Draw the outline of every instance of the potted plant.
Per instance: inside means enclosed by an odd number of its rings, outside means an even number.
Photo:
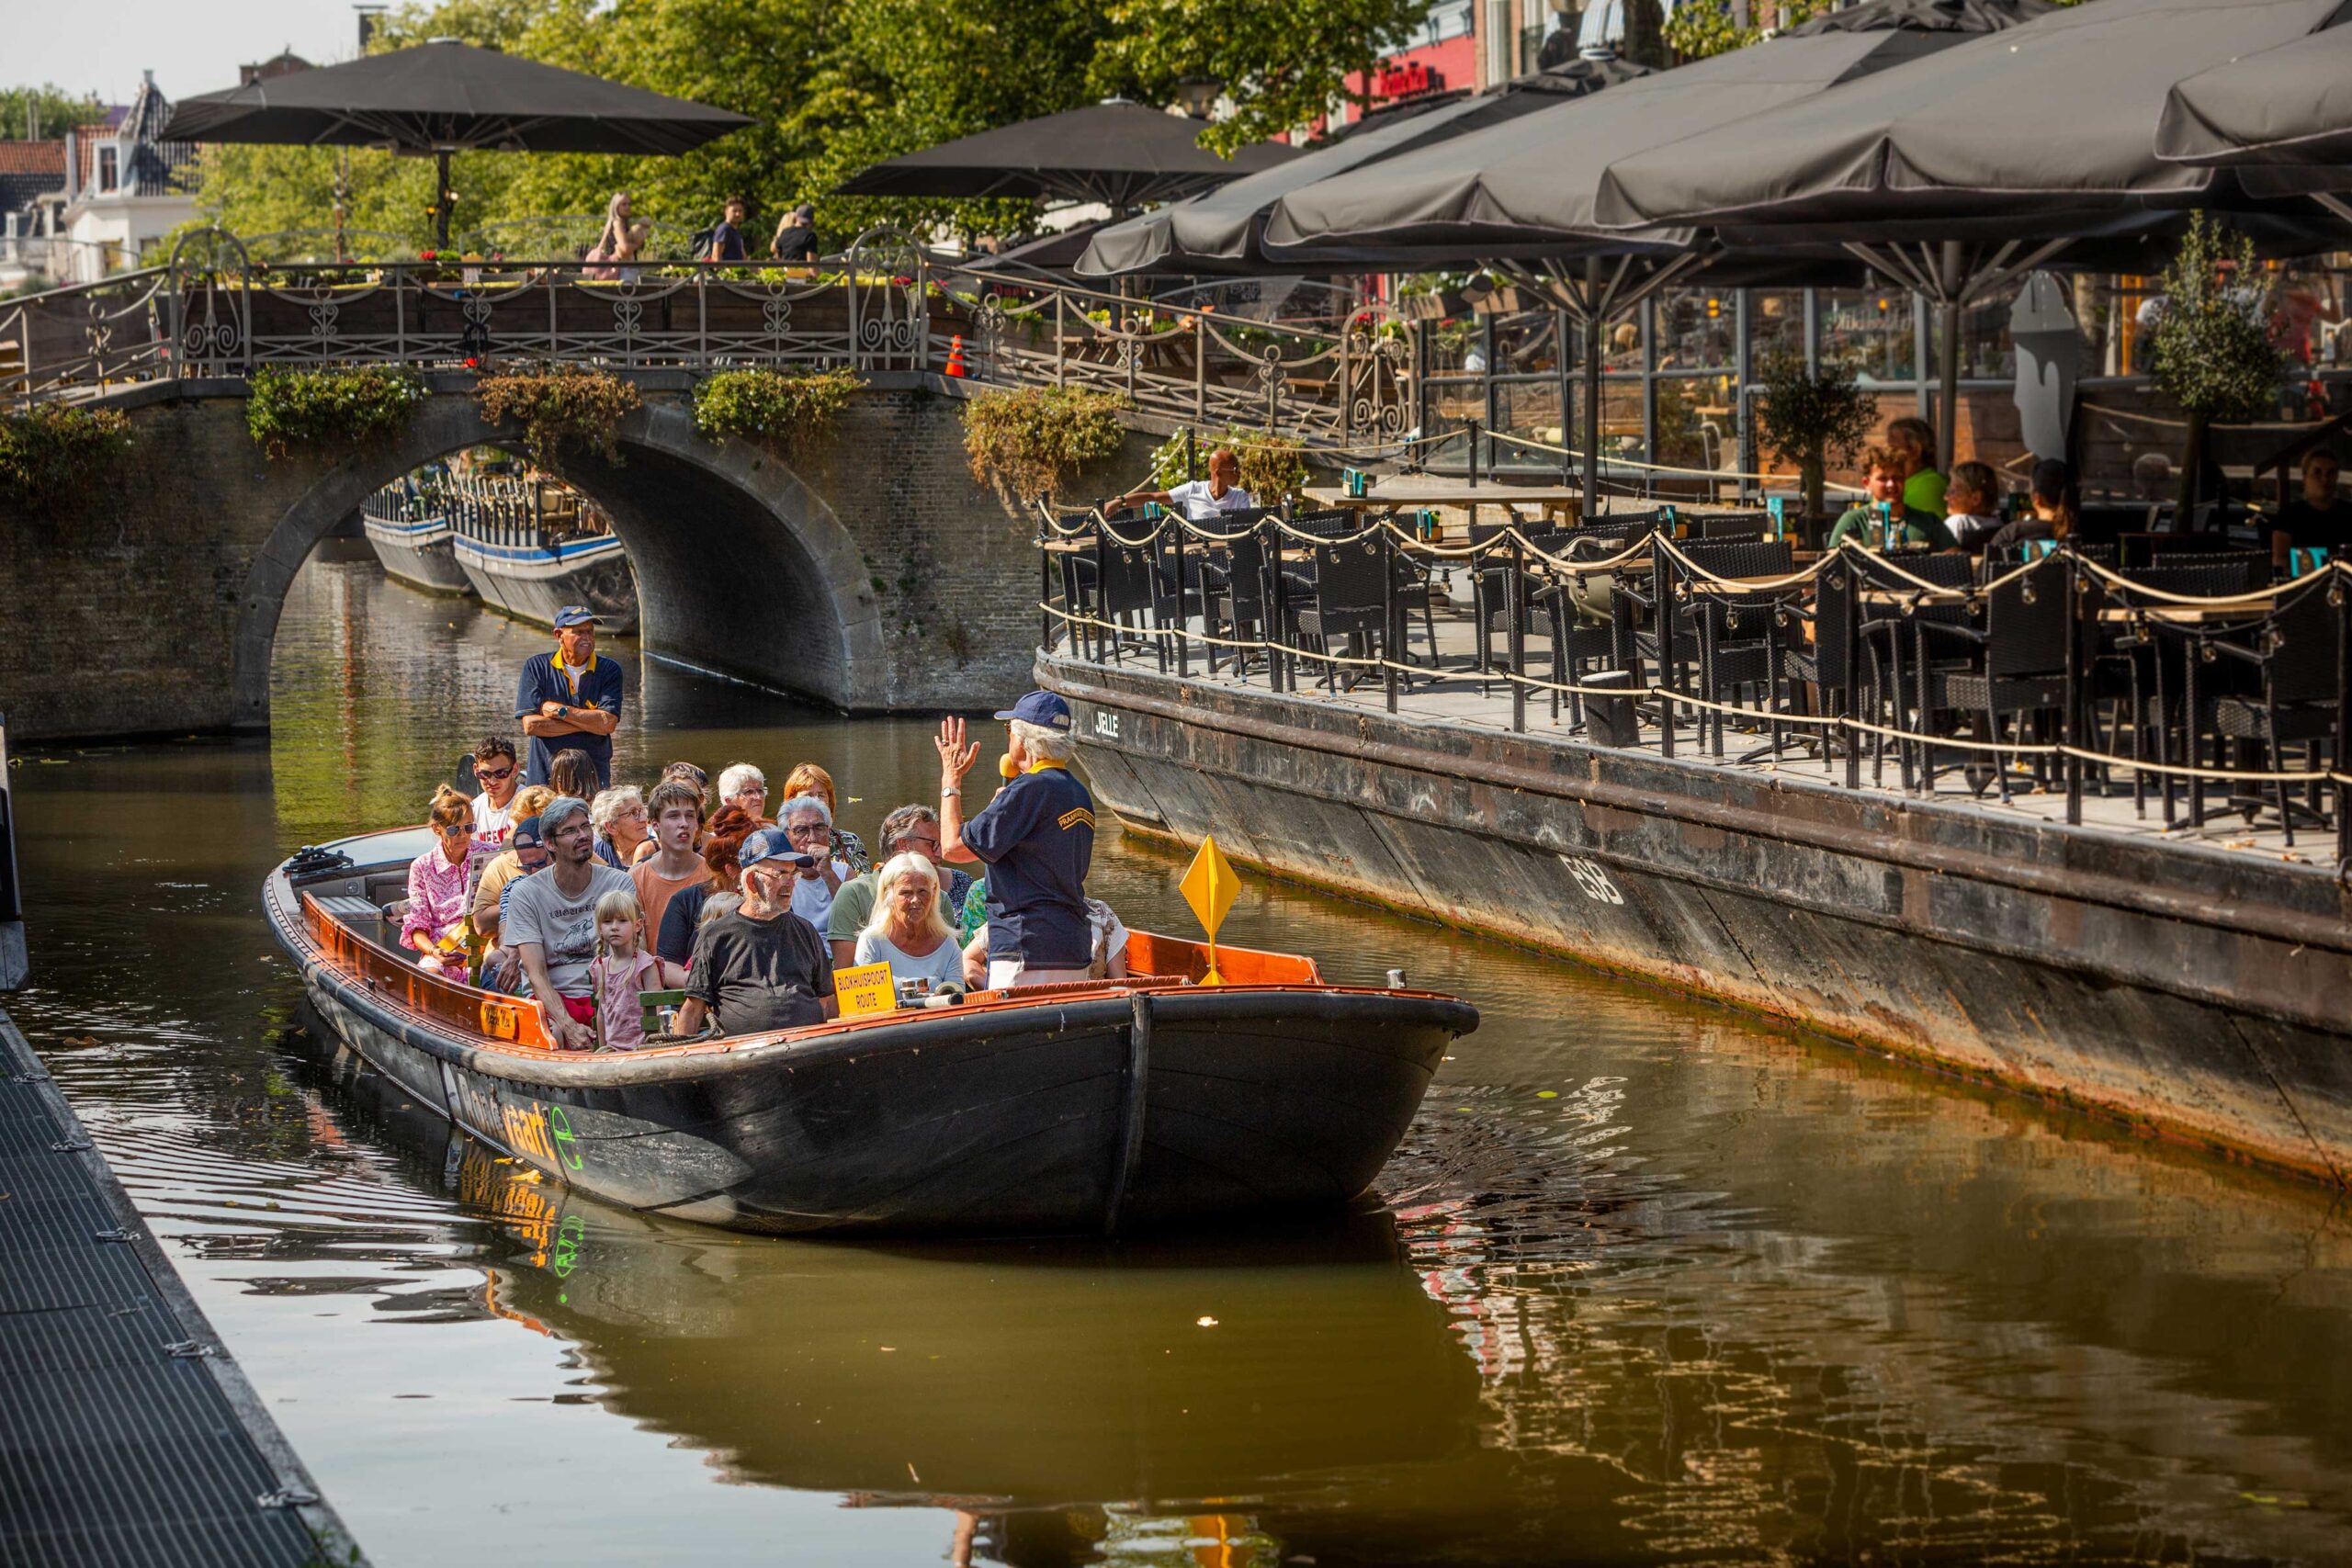
[[[2155,387],[2180,406],[2185,421],[2177,504],[2177,529],[2185,532],[2194,513],[2211,427],[2216,423],[2254,419],[2275,410],[2283,362],[2266,328],[2262,292],[2251,283],[2256,272],[2253,241],[2197,211],[2172,263],[2161,277],[2162,299],[2150,332],[2149,367]]]
[[[1849,462],[1877,428],[1876,400],[1842,367],[1824,367],[1817,374],[1810,369],[1802,355],[1785,352],[1770,357],[1762,367],[1757,412],[1760,439],[1776,459],[1798,467],[1810,536],[1825,515],[1823,498],[1828,462]]]

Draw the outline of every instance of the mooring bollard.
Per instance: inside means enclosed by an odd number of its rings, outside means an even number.
[[[1619,670],[1591,672],[1583,678],[1583,685],[1623,689],[1598,694],[1589,691],[1582,695],[1588,739],[1592,744],[1615,748],[1632,746],[1638,740],[1638,725],[1630,671]]]

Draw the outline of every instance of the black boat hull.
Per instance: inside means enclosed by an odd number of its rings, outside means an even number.
[[[282,873],[265,899],[278,938],[301,964],[311,1000],[339,1036],[370,1064],[457,1125],[560,1181],[619,1205],[739,1229],[776,1234],[1109,1234],[1344,1206],[1363,1193],[1405,1132],[1450,1041],[1476,1026],[1476,1011],[1449,998],[1339,989],[1180,987],[1077,994],[1046,1002],[899,1014],[892,1024],[710,1049],[596,1056],[485,1048],[407,1007],[384,977],[358,973],[315,940]]]

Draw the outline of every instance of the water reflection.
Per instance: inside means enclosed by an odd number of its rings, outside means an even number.
[[[537,634],[386,587],[363,568],[311,569],[282,629],[275,737],[30,755],[17,775],[39,988],[9,1006],[49,1058],[264,1393],[379,1563],[443,1559],[453,1538],[522,1559],[582,1562],[791,1555],[816,1561],[1152,1563],[1903,1561],[2340,1561],[2352,1515],[2352,1241],[2331,1199],[2125,1138],[2105,1128],[1507,949],[1254,879],[1227,926],[1236,942],[1306,946],[1357,978],[1396,963],[1484,1009],[1383,1184],[1395,1218],[1344,1235],[1226,1237],[1155,1249],[863,1249],[738,1236],[631,1218],[520,1177],[434,1122],[315,1032],[256,916],[258,878],[286,847],[421,810],[422,784],[500,707]],[[622,732],[622,773],[645,775],[666,756],[832,765],[861,831],[936,777],[921,722],[843,721],[638,663],[644,726]],[[1131,921],[1179,928],[1181,856],[1106,838],[1098,885]]]

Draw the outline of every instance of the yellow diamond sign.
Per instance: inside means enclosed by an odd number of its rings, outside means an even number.
[[[1206,985],[1222,983],[1216,965],[1216,933],[1236,897],[1238,883],[1234,870],[1211,836],[1206,836],[1180,885],[1182,893],[1207,932],[1209,953]]]

